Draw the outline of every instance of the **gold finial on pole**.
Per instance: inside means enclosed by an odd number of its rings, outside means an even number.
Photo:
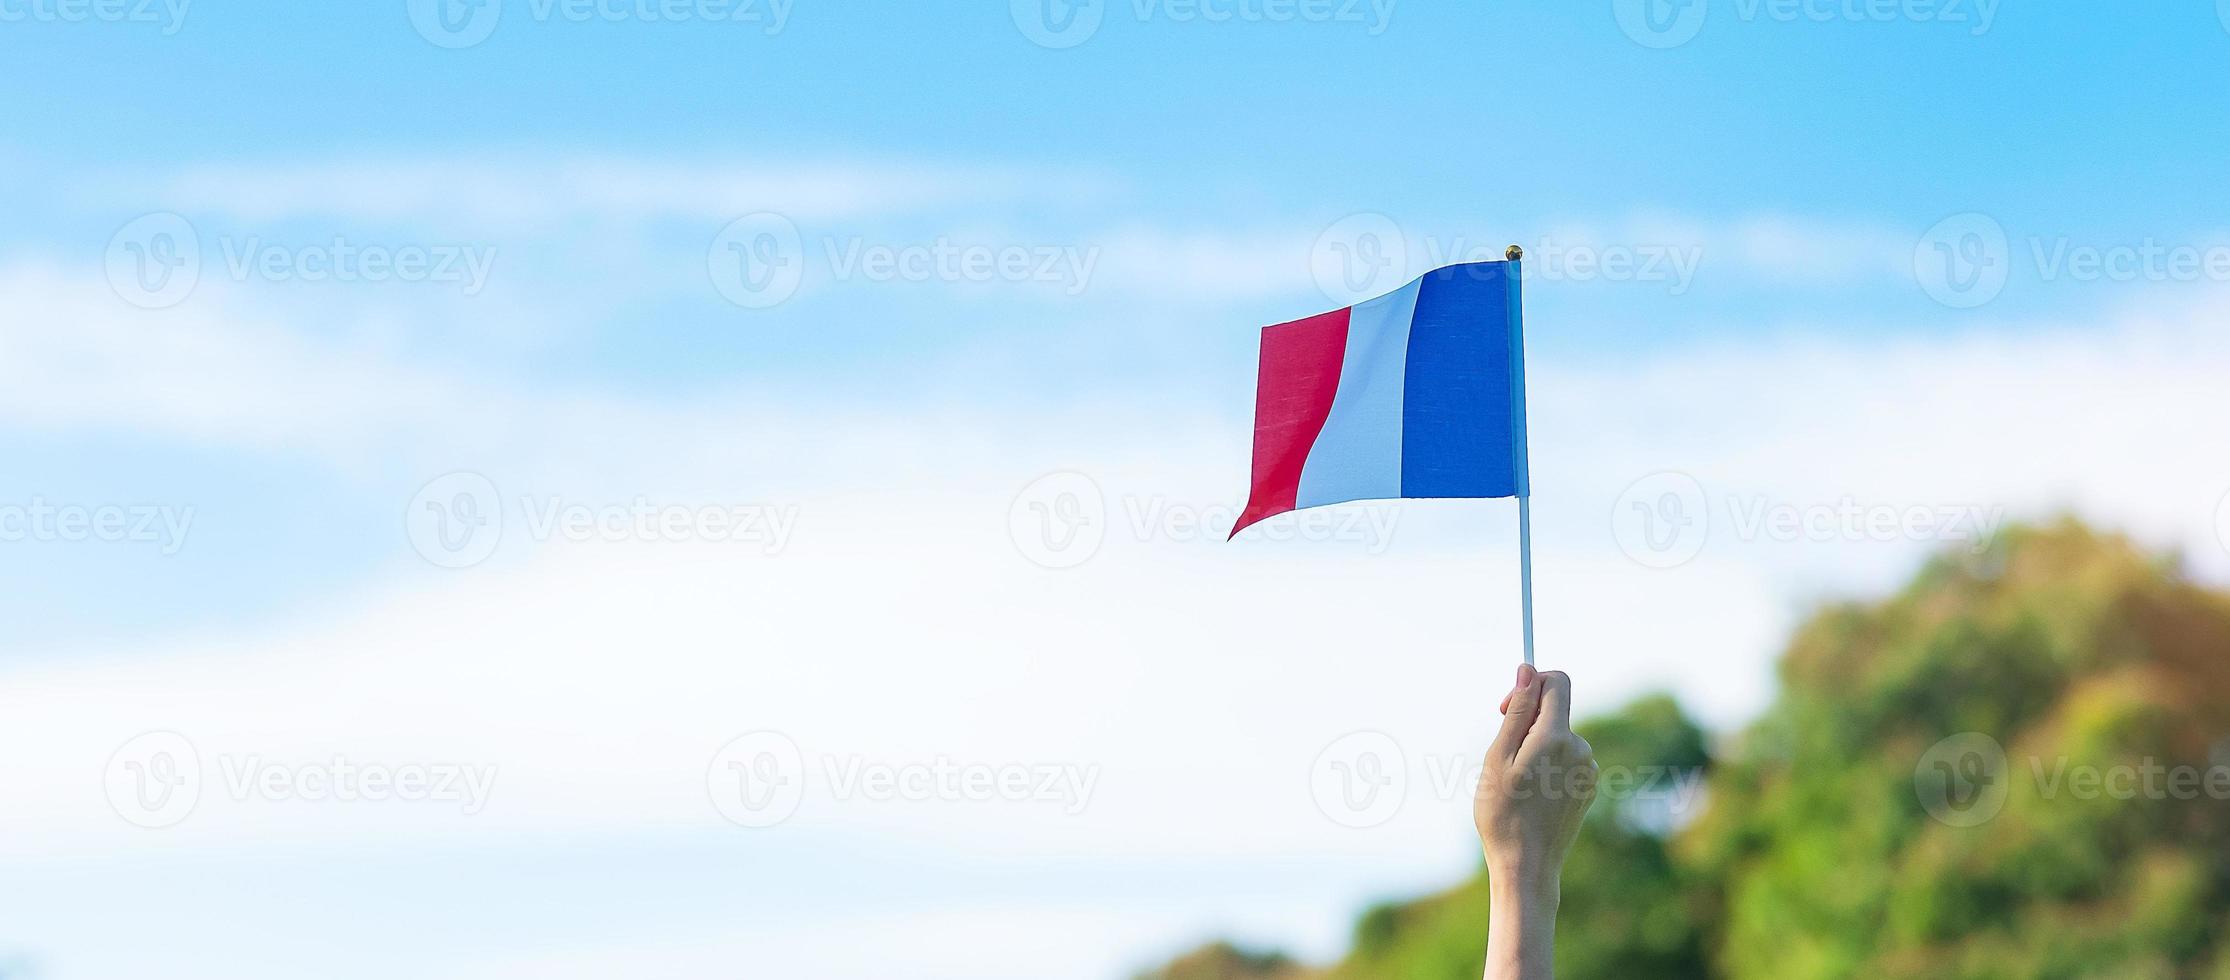
[[[1505,256],[1506,260],[1514,262],[1521,260],[1524,254],[1522,247],[1516,244],[1511,244],[1506,250]]]

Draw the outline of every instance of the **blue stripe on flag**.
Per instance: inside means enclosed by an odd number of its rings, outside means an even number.
[[[1330,414],[1305,463],[1299,484],[1296,508],[1355,500],[1399,497],[1401,493],[1404,391],[1411,319],[1419,293],[1420,281],[1413,281],[1396,291],[1352,307],[1341,375]]]
[[[1517,282],[1509,277],[1509,263],[1489,262],[1454,266],[1425,275],[1417,298],[1406,363],[1400,496],[1459,498],[1504,497],[1525,492],[1523,419],[1516,410],[1522,388],[1514,363],[1520,352],[1519,318],[1515,309]]]

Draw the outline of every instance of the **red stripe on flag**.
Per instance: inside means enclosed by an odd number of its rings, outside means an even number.
[[[1261,344],[1250,495],[1247,506],[1233,527],[1232,535],[1258,521],[1294,509],[1304,464],[1330,413],[1342,370],[1351,310],[1342,309],[1263,329]]]

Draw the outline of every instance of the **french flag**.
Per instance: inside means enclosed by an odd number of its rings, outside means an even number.
[[[1232,533],[1289,510],[1353,501],[1390,498],[1489,498],[1529,496],[1521,319],[1520,262],[1461,263],[1435,270],[1386,295],[1343,309],[1265,328],[1262,332],[1250,497]]]

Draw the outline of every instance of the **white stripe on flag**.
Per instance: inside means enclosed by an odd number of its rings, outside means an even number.
[[[1392,293],[1355,306],[1351,313],[1341,375],[1329,416],[1304,465],[1299,483],[1297,508],[1352,500],[1399,497],[1401,485],[1403,398],[1409,335],[1421,282],[1417,280]]]

